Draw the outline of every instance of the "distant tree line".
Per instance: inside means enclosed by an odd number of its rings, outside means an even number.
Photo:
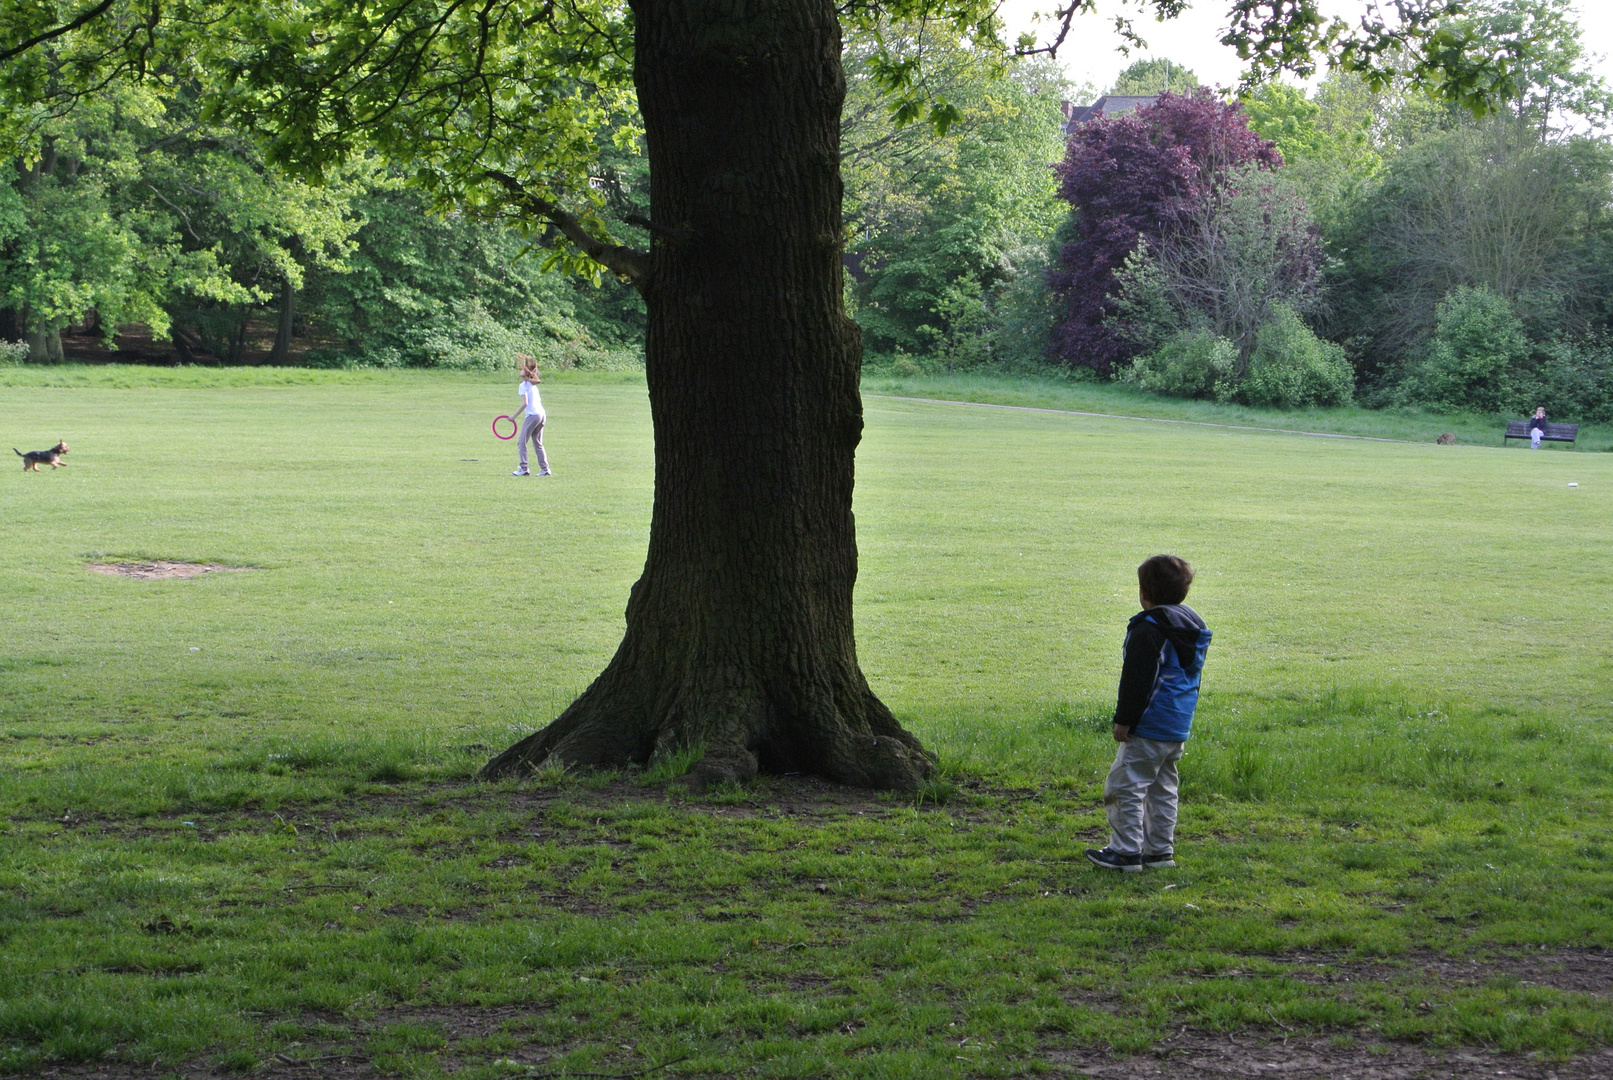
[[[140,354],[196,363],[503,367],[517,348],[563,365],[635,363],[644,312],[637,293],[606,276],[595,284],[549,270],[543,251],[499,221],[437,211],[420,188],[404,184],[400,166],[373,161],[328,175],[318,184],[303,182],[267,164],[253,139],[200,113],[184,81],[113,81],[101,94],[80,99],[38,128],[34,143],[14,150],[0,193],[0,340],[25,342],[30,361],[61,361],[65,349],[114,341],[120,328],[139,323],[158,344]],[[644,169],[635,155],[607,155],[599,179],[626,214],[631,210]]]
[[[1062,152],[1061,104],[1072,90],[1052,61],[1024,61],[1007,68],[991,53],[964,46],[931,29],[892,25],[885,34],[899,38],[902,51],[924,58],[927,94],[951,107],[956,117],[943,131],[894,116],[883,98],[871,62],[882,42],[856,39],[847,46],[848,95],[842,122],[842,173],[844,177],[848,308],[861,325],[871,363],[894,363],[904,370],[1016,362],[1043,365],[1051,315],[1045,281],[1049,260],[1048,240],[1069,209],[1058,202],[1050,164]]]
[[[58,110],[29,145],[7,147],[11,168],[0,186],[0,340],[23,340],[34,362],[60,361],[66,350],[106,355],[104,346],[123,339],[126,357],[167,356],[180,362],[462,367],[505,366],[516,349],[562,364],[630,364],[641,349],[645,314],[638,293],[592,263],[593,281],[578,280],[574,257],[558,268],[550,237],[523,235],[495,213],[479,216],[465,200],[436,202],[407,161],[370,160],[307,182],[276,167],[248,135],[198,108],[194,81],[155,73],[142,81],[114,81],[102,96],[49,103]],[[861,322],[872,360],[932,367],[1011,362],[1039,367],[1047,362],[1049,238],[1066,214],[1049,166],[1062,152],[1060,104],[1072,91],[1051,60],[1006,63],[999,53],[917,25],[892,23],[848,40],[843,138],[848,303]],[[648,217],[647,164],[631,104],[606,113],[587,155],[598,223],[618,236]],[[886,94],[879,57],[893,50],[923,62],[919,97],[931,103],[927,118]],[[146,348],[116,335],[132,323],[147,328]]]
[[[1453,34],[1526,44],[1528,60],[1516,66],[1509,92],[1487,116],[1460,112],[1394,85],[1373,89],[1351,76],[1331,76],[1314,94],[1270,84],[1231,104],[1208,92],[1171,93],[1135,113],[1093,119],[1073,134],[1059,167],[1061,196],[1072,211],[1050,281],[1057,310],[1049,353],[1054,362],[1169,394],[1293,407],[1342,402],[1515,412],[1543,403],[1554,415],[1613,421],[1613,147],[1606,135],[1613,95],[1588,69],[1567,0],[1486,0],[1450,28]]]
[[[863,327],[867,365],[907,373],[973,368],[1083,372],[1167,394],[1288,407],[1339,403],[1514,411],[1542,403],[1555,415],[1613,421],[1613,147],[1606,134],[1613,96],[1589,71],[1567,0],[1480,0],[1448,33],[1493,42],[1521,57],[1490,115],[1463,113],[1403,86],[1335,74],[1310,93],[1270,83],[1233,101],[1199,87],[1193,71],[1158,57],[1133,63],[1109,92],[1163,96],[1152,106],[1062,130],[1061,101],[1095,98],[1094,88],[1072,86],[1051,61],[1009,63],[931,25],[888,23],[848,38],[842,135],[847,306]],[[0,340],[23,340],[33,361],[59,360],[74,342],[111,341],[120,326],[142,324],[179,361],[501,367],[517,349],[563,364],[633,364],[642,346],[644,308],[636,292],[603,271],[591,282],[557,272],[555,248],[462,200],[451,213],[402,161],[365,160],[306,183],[274,167],[253,140],[197,107],[194,81],[116,82],[33,126],[34,143],[6,148],[12,168],[0,186]],[[647,167],[630,101],[602,109],[586,176],[603,230],[627,235],[648,217]],[[881,93],[892,53],[920,59],[920,85],[893,105]],[[929,123],[914,123],[913,95],[931,103]]]

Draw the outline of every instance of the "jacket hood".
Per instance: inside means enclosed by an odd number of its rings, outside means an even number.
[[[1154,606],[1133,617],[1133,622],[1146,618],[1158,626],[1175,647],[1178,659],[1189,674],[1195,674],[1202,665],[1202,654],[1200,646],[1208,635],[1208,629],[1202,618],[1191,608],[1184,604]]]

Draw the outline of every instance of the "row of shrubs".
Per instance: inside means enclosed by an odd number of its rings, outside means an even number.
[[[1436,330],[1422,354],[1407,360],[1386,384],[1364,397],[1370,407],[1417,406],[1445,411],[1526,412],[1542,404],[1552,416],[1591,422],[1613,422],[1613,336],[1606,333],[1532,340],[1508,300],[1485,287],[1455,288],[1438,307]],[[1253,349],[1244,357],[1234,343],[1203,328],[1177,333],[1152,352],[1136,359],[1121,377],[1147,391],[1172,396],[1284,408],[1323,407],[1351,403],[1355,389],[1354,371],[1342,346],[1320,339],[1293,311],[1282,307],[1259,331]]]
[[[643,368],[642,348],[635,344],[613,345],[600,342],[575,320],[541,317],[527,326],[513,327],[499,321],[480,306],[473,304],[429,318],[391,333],[386,341],[360,351],[337,348],[312,351],[304,361],[308,366],[332,368],[441,368],[457,370],[500,370],[514,367],[517,352],[533,355],[545,369],[631,370]]]
[[[1613,338],[1602,334],[1578,339],[1560,339],[1549,343],[1535,356],[1535,363],[1516,378],[1513,400],[1545,406],[1549,415],[1562,419],[1598,423],[1613,423]]]
[[[1508,299],[1484,287],[1462,287],[1453,290],[1437,308],[1437,329],[1424,355],[1403,368],[1399,379],[1379,396],[1382,404],[1421,405],[1444,410],[1473,409],[1484,412],[1518,411],[1542,404],[1552,416],[1595,422],[1613,421],[1613,340],[1606,332],[1572,336],[1562,334],[1534,341]]]
[[[1273,317],[1258,330],[1253,350],[1244,358],[1235,343],[1204,328],[1179,332],[1151,353],[1135,359],[1123,377],[1148,391],[1174,396],[1284,408],[1323,407],[1350,403],[1354,395],[1354,373],[1342,347],[1318,338],[1293,310],[1278,306]]]

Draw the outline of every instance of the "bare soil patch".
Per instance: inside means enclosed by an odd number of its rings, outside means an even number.
[[[1613,1074],[1613,1050],[1604,1048],[1559,1063],[1472,1047],[1441,1049],[1398,1043],[1380,1043],[1367,1038],[1351,1041],[1325,1036],[1292,1036],[1279,1032],[1216,1034],[1185,1029],[1144,1054],[1122,1057],[1102,1048],[1077,1048],[1051,1052],[1043,1055],[1060,1070],[1056,1075],[1089,1077],[1095,1080],[1201,1080],[1276,1076],[1289,1080],[1428,1080],[1461,1077],[1513,1077],[1528,1080],[1600,1080]]]
[[[1613,993],[1613,954],[1599,946],[1534,952],[1491,952],[1471,957],[1456,957],[1435,953],[1414,953],[1388,961],[1364,961],[1303,954],[1291,954],[1268,957],[1273,962],[1295,965],[1292,970],[1281,973],[1286,977],[1310,983],[1423,981],[1434,984],[1471,985],[1503,983],[1545,987],[1564,992],[1606,996]]]
[[[915,807],[911,798],[840,785],[811,775],[758,775],[743,799],[735,801],[688,790],[681,778],[668,784],[645,784],[632,777],[621,777],[600,785],[526,783],[491,797],[480,783],[449,782],[427,786],[423,793],[467,810],[481,809],[494,797],[505,807],[518,810],[537,810],[560,800],[584,812],[595,809],[617,811],[632,803],[655,802],[720,819],[776,818],[809,821],[859,816],[880,819]],[[966,784],[949,803],[926,802],[915,808],[924,813],[941,813],[968,823],[995,822],[1013,813],[1017,804],[1041,799],[1044,789],[1012,789],[988,787],[976,781]],[[357,804],[413,804],[421,797],[410,790],[394,797],[366,795]]]
[[[216,563],[203,563],[158,560],[154,561],[135,561],[88,564],[87,569],[96,573],[140,579],[192,578],[215,572],[245,572],[256,568]]]
[[[112,347],[103,339],[100,325],[82,324],[62,329],[63,356],[68,362],[80,363],[173,365],[187,363],[215,365],[268,363],[276,335],[276,327],[272,318],[253,318],[246,323],[240,355],[230,361],[212,352],[192,327],[177,323],[169,339],[160,341],[155,338],[149,326],[142,323],[119,323]],[[295,335],[290,345],[290,364],[295,365],[311,350],[336,344],[338,339],[316,324]]]
[[[1333,1037],[1286,1035],[1279,1031],[1221,1034],[1184,1029],[1143,1054],[1122,1055],[1100,1046],[1045,1050],[1040,1056],[1054,1068],[1046,1076],[1099,1080],[1235,1080],[1273,1076],[1289,1080],[1447,1080],[1470,1077],[1508,1077],[1523,1080],[1603,1080],[1613,1074],[1613,1049],[1603,1048],[1562,1062],[1472,1047],[1436,1048]],[[380,1075],[364,1052],[368,1031],[401,1020],[438,1027],[453,1045],[465,1037],[484,1036],[545,1008],[540,1005],[523,1008],[438,1008],[423,1010],[389,1010],[368,1023],[352,1024],[349,1044],[311,1045],[264,1060],[252,1075],[259,1080],[369,1080]],[[110,1060],[94,1064],[46,1068],[41,1075],[69,1080],[149,1080],[159,1072],[151,1066]],[[206,1060],[180,1064],[161,1063],[160,1072],[176,1073],[188,1080],[234,1080],[229,1073]],[[562,1048],[527,1046],[500,1056],[539,1068]],[[646,1063],[626,1058],[609,1067],[623,1078],[642,1074]],[[444,1060],[449,1070],[472,1062],[455,1056]],[[721,1074],[677,1072],[673,1075],[699,1075],[713,1080]]]

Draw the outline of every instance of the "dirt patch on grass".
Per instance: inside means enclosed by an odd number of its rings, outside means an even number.
[[[1455,985],[1539,986],[1565,992],[1599,995],[1613,994],[1613,955],[1601,947],[1530,952],[1497,952],[1462,958],[1432,953],[1415,953],[1387,961],[1365,961],[1304,954],[1277,955],[1269,959],[1275,963],[1294,965],[1279,975],[1310,983],[1373,982],[1388,984],[1410,980]]]
[[[527,782],[511,790],[490,791],[483,783],[452,781],[424,785],[420,790],[401,790],[392,795],[366,795],[352,801],[353,806],[406,806],[412,814],[422,798],[434,797],[438,804],[475,812],[494,804],[516,811],[539,811],[558,801],[568,804],[582,817],[593,811],[616,813],[636,803],[660,803],[683,813],[706,814],[717,820],[790,819],[808,822],[857,817],[879,820],[909,810],[949,816],[964,824],[1000,823],[1013,814],[1017,804],[1042,799],[1045,789],[1007,789],[975,783],[964,785],[950,801],[940,805],[928,800],[917,806],[911,796],[844,786],[816,777],[760,775],[741,795],[720,795],[693,793],[677,780],[669,784],[645,784],[629,774],[600,783],[567,778],[557,783]],[[340,806],[328,810],[309,808],[314,813],[340,811]],[[559,834],[551,838],[565,842]]]
[[[247,572],[258,568],[215,563],[203,563],[162,560],[149,561],[130,561],[87,564],[87,569],[100,574],[141,579],[192,578],[215,572]]]
[[[1613,1075],[1613,1050],[1601,1049],[1560,1063],[1476,1048],[1433,1049],[1414,1045],[1324,1036],[1289,1036],[1279,1032],[1224,1035],[1184,1030],[1144,1054],[1127,1056],[1096,1048],[1075,1048],[1043,1054],[1064,1076],[1084,1076],[1099,1080],[1204,1080],[1220,1078],[1280,1077],[1289,1080],[1424,1080],[1453,1077],[1513,1077],[1528,1080],[1600,1080]]]
[[[1279,1077],[1285,1080],[1431,1080],[1458,1077],[1508,1077],[1523,1080],[1600,1080],[1613,1075],[1613,1049],[1600,1049],[1560,1062],[1470,1047],[1441,1049],[1341,1036],[1287,1035],[1279,1031],[1218,1034],[1184,1029],[1147,1052],[1126,1056],[1098,1046],[1044,1050],[1039,1056],[1053,1066],[1052,1076],[1106,1080],[1243,1080],[1253,1077]],[[340,1024],[352,1033],[340,1042],[321,1040],[263,1059],[251,1075],[259,1080],[365,1080],[380,1075],[365,1052],[368,1034],[390,1023],[426,1024],[442,1032],[449,1044],[439,1061],[450,1069],[485,1062],[455,1055],[453,1046],[464,1038],[488,1035],[541,1013],[544,1005],[526,1007],[389,1010],[359,1025]],[[160,1071],[150,1066],[110,1060],[88,1065],[48,1067],[40,1075],[68,1080],[149,1080]],[[160,1072],[177,1073],[189,1080],[235,1080],[231,1073],[207,1060],[176,1065],[162,1062]],[[498,1056],[536,1069],[563,1052],[565,1048],[526,1045]],[[630,1056],[613,1055],[607,1071],[624,1077],[642,1075],[646,1064]],[[714,1078],[725,1074],[679,1070],[675,1074]]]

